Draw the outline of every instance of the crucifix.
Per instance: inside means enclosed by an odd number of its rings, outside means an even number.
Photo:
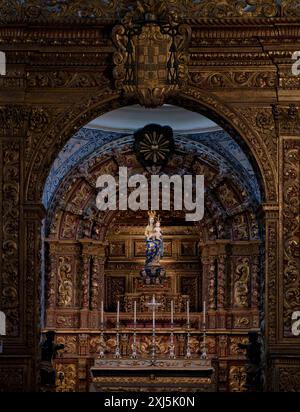
[[[153,300],[145,304],[147,306],[150,308],[152,308],[153,319],[152,328],[152,356],[151,363],[154,364],[155,364],[156,352],[156,345],[155,326],[155,312],[158,307],[162,305],[162,304],[157,302],[155,298],[155,295],[153,295],[152,299]]]

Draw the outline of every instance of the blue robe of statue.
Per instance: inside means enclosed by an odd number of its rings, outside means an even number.
[[[163,256],[163,242],[162,240],[154,239],[155,240],[150,239],[146,241],[146,266],[150,266],[155,264],[159,265],[160,261],[160,258],[164,257]]]

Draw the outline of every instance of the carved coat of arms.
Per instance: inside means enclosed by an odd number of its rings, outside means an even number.
[[[116,88],[124,93],[126,97],[138,97],[139,103],[146,107],[156,107],[164,104],[167,97],[177,92],[188,82],[188,46],[191,34],[190,26],[180,23],[175,12],[169,12],[165,4],[157,1],[146,1],[142,3],[137,2],[137,8],[127,14],[119,25],[115,26],[113,33],[113,40],[117,48],[114,57],[114,75]]]

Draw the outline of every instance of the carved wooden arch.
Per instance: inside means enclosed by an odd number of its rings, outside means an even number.
[[[75,106],[71,106],[54,120],[36,146],[31,158],[26,178],[25,197],[27,201],[39,203],[41,199],[45,182],[51,166],[59,152],[76,131],[97,117],[105,113],[129,104],[137,103],[137,101],[125,102],[121,100],[120,95],[107,87],[98,94]],[[258,178],[261,188],[263,200],[273,202],[277,202],[277,192],[275,167],[266,147],[258,133],[251,131],[251,126],[243,116],[215,97],[200,89],[191,87],[168,102],[205,115],[214,120],[242,145],[246,154],[250,159]]]
[[[263,201],[267,201],[276,202],[278,197],[276,182],[276,171],[274,163],[266,147],[259,134],[252,130],[252,125],[239,113],[212,94],[195,87],[190,87],[176,97],[171,99],[170,103],[174,104],[199,113],[213,120],[226,131],[233,138],[238,142],[249,159],[256,174],[260,187]]]
[[[117,178],[117,166],[129,166],[131,170],[141,174],[143,170],[128,142],[121,142],[122,138],[115,140],[115,147],[106,145],[84,159],[80,167],[74,167],[60,184],[52,200],[47,214],[46,229],[52,238],[59,239],[64,228],[66,218],[75,219],[70,225],[74,233],[72,237],[65,236],[61,239],[82,239],[82,232],[87,232],[86,236],[92,237],[93,219],[99,223],[99,235],[94,239],[105,241],[107,231],[118,213],[108,211],[104,212],[97,211],[94,204],[97,191],[94,186],[98,175],[109,172]],[[207,241],[217,238],[230,238],[234,235],[229,231],[229,226],[234,231],[243,226],[247,227],[247,237],[243,238],[234,238],[234,240],[257,239],[258,231],[254,209],[252,212],[253,201],[250,197],[250,193],[243,180],[237,179],[233,170],[233,179],[221,173],[222,163],[226,161],[219,156],[214,157],[213,153],[208,152],[200,156],[198,152],[193,153],[189,161],[183,153],[183,146],[186,152],[190,147],[185,147],[186,139],[182,141],[179,136],[178,146],[175,150],[174,157],[166,167],[165,172],[168,174],[176,171],[178,166],[189,172],[193,170],[198,174],[203,174],[207,176],[206,208],[208,213],[205,218],[206,225],[210,228],[214,227],[214,233],[206,234]],[[219,189],[223,187],[228,191],[224,197],[215,191],[216,183]],[[233,205],[227,204],[228,196],[234,201]],[[201,152],[201,143],[193,141]],[[240,217],[244,223],[238,223]],[[122,215],[116,221],[122,220]],[[217,163],[217,158],[221,164]],[[242,191],[244,194],[241,198]]]

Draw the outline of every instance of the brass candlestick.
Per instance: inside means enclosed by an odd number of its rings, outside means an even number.
[[[104,358],[105,356],[105,347],[104,330],[103,323],[101,323],[101,327],[100,342],[100,351],[99,356],[100,358]]]
[[[170,341],[170,345],[169,358],[172,359],[176,359],[175,350],[174,341],[173,324],[172,322],[171,327]]]
[[[136,338],[136,330],[134,327],[133,340],[132,353],[131,357],[132,359],[136,359],[137,357],[137,353]]]
[[[120,348],[120,344],[119,327],[119,323],[117,323],[117,327],[116,340],[116,344],[115,357],[116,359],[120,359],[121,357]]]
[[[186,354],[185,358],[188,359],[192,358],[191,357],[190,340],[190,323],[188,323],[187,326],[187,341],[186,350]]]

